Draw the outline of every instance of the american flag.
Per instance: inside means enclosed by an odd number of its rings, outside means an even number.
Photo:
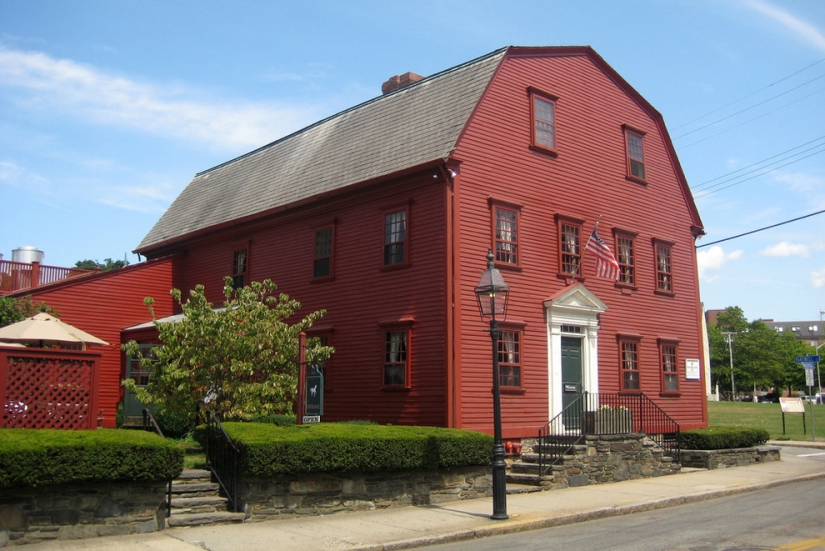
[[[596,276],[614,280],[618,280],[620,272],[620,267],[614,256],[605,242],[599,237],[595,227],[586,246],[586,251],[593,253],[596,258]]]

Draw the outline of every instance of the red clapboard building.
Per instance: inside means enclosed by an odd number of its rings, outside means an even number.
[[[186,290],[203,283],[212,302],[221,304],[223,277],[232,276],[238,284],[270,278],[308,311],[326,309],[328,313],[311,332],[337,349],[327,365],[323,420],[368,419],[382,423],[432,425],[492,431],[492,354],[487,322],[480,317],[474,293],[490,250],[511,291],[500,347],[503,437],[530,437],[562,409],[571,392],[644,393],[685,429],[707,426],[697,266],[694,241],[704,230],[661,115],[590,47],[508,47],[426,78],[410,73],[386,81],[383,95],[318,122],[291,135],[196,175],[135,250],[150,260],[171,258],[169,280],[140,288],[140,296],[166,297],[172,284]],[[598,235],[617,260],[618,279],[598,275],[595,254],[584,250],[597,223]],[[134,325],[147,319],[139,299],[129,310]],[[110,403],[120,385],[110,376]],[[62,311],[57,299],[38,296]],[[99,337],[116,342],[118,337],[101,331]]]

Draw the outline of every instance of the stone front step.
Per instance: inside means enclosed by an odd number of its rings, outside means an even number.
[[[176,480],[172,482],[172,494],[174,500],[174,496],[187,497],[207,497],[219,495],[219,484],[215,483],[181,483]]]
[[[506,494],[509,495],[531,493],[542,491],[542,488],[538,485],[528,484],[510,483],[508,478],[508,482],[506,485]]]
[[[213,497],[199,497],[173,498],[171,514],[173,515],[216,512],[226,512],[228,505],[228,499],[219,496]]]
[[[238,523],[242,523],[246,515],[242,512],[238,513],[226,512],[214,512],[212,513],[201,513],[173,515],[166,519],[167,525],[171,527],[201,526],[208,525]]]

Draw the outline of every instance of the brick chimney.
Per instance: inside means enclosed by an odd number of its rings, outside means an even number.
[[[387,94],[424,79],[425,78],[412,72],[408,72],[402,75],[397,75],[389,78],[386,82],[382,84],[382,93]]]

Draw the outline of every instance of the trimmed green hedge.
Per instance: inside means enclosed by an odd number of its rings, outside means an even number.
[[[768,431],[764,429],[754,428],[717,426],[702,429],[681,431],[681,449],[698,450],[712,450],[742,448],[757,446],[766,443],[770,437]]]
[[[427,470],[466,466],[487,465],[491,462],[493,439],[489,435],[473,431],[428,427],[366,425],[328,423],[282,427],[266,424],[229,422],[222,425],[241,452],[241,469],[245,476],[256,478],[273,478],[287,474],[303,474],[325,472],[350,472],[369,473],[389,471]],[[205,427],[200,425],[196,431],[196,438],[202,443]]]
[[[115,429],[104,429],[80,431],[58,430],[0,429],[0,488],[19,487],[31,487],[72,483],[123,481],[164,481],[177,477],[183,469],[184,450],[156,434],[142,431]]]

